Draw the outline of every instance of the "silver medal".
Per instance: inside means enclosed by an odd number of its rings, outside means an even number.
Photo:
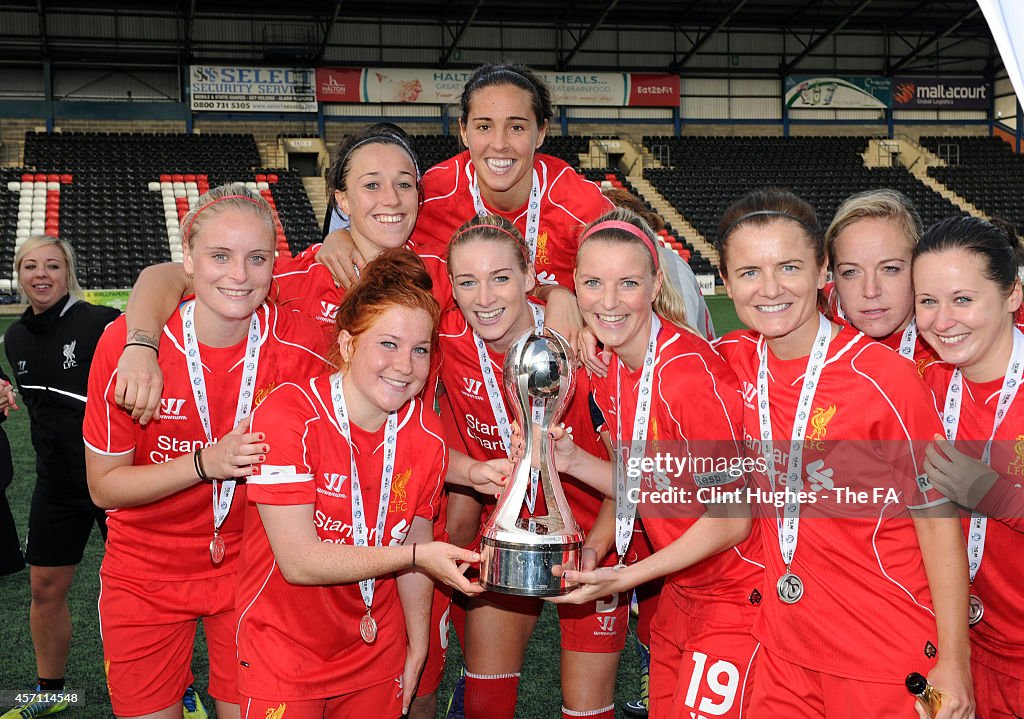
[[[211,558],[214,564],[219,564],[224,560],[226,553],[226,547],[224,539],[219,534],[215,534],[210,543],[210,552]]]
[[[368,644],[371,644],[375,642],[377,634],[377,623],[368,612],[360,619],[360,634],[364,642]]]
[[[779,597],[782,602],[791,605],[797,603],[802,597],[804,593],[804,586],[802,581],[799,576],[787,571],[777,582],[777,592]]]
[[[976,594],[969,594],[969,609],[968,613],[969,625],[973,626],[979,623],[983,617],[984,613],[984,606],[982,601]]]

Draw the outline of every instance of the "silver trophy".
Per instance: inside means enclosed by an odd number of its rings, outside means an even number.
[[[523,453],[514,466],[507,485],[483,530],[480,568],[481,584],[488,590],[508,594],[531,596],[554,596],[566,593],[576,585],[552,574],[552,566],[561,565],[567,569],[578,569],[584,535],[575,520],[567,503],[554,462],[554,447],[548,435],[549,428],[557,423],[564,413],[575,388],[575,359],[569,343],[557,333],[545,328],[541,333],[528,332],[515,341],[507,353],[504,364],[504,380],[525,444]]]

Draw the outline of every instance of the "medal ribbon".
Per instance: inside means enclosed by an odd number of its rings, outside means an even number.
[[[509,454],[511,445],[511,424],[487,350],[486,344],[474,330],[473,335],[477,351],[479,364],[490,404],[506,454]],[[538,305],[528,302],[534,318],[535,333],[540,334],[543,328],[544,316],[543,309]],[[530,514],[534,512],[537,493],[538,476],[535,471],[531,476],[531,491],[526,500]],[[543,420],[544,406],[542,402],[531,401],[531,410],[533,422],[539,425]]]
[[[535,265],[539,232],[539,227],[541,199],[541,186],[537,170],[533,169],[532,183],[527,213],[526,231],[524,235],[524,239],[529,251],[531,267]],[[470,180],[469,187],[474,204],[475,210],[478,216],[485,216],[493,213],[487,210],[481,197],[475,172]]]
[[[187,365],[193,396],[208,444],[214,443],[201,356],[195,326],[195,299],[184,306],[182,325]],[[255,390],[255,383],[260,353],[261,339],[258,317],[255,311],[251,319],[243,360],[243,367],[233,427],[250,413]],[[236,485],[235,480],[225,480],[221,485],[218,498],[218,480],[211,481],[213,494],[214,530],[216,536],[230,510]]]
[[[918,335],[916,319],[912,319],[902,335],[900,346],[898,351],[901,356],[913,361]]]
[[[337,421],[342,435],[348,444],[350,452],[350,473],[353,539],[355,546],[369,546],[367,525],[363,499],[356,461],[356,449],[351,438],[351,432],[343,390],[343,379],[340,372],[331,376],[332,401]],[[382,465],[380,497],[377,511],[375,546],[381,546],[388,512],[394,469],[397,433],[397,412],[390,412],[387,419],[383,444],[384,452]],[[360,591],[368,614],[372,606],[375,583],[375,577],[359,581]]]
[[[994,438],[1012,403],[1019,388],[1024,370],[1024,335],[1015,327],[1013,333],[1013,348],[1001,389],[991,432],[983,451],[982,460],[986,465],[991,466],[991,450]],[[945,399],[945,411],[943,419],[946,437],[949,442],[954,443],[957,435],[963,393],[961,372],[958,367],[954,372]],[[980,567],[984,553],[988,518],[984,515],[972,512],[968,540],[969,578],[972,585]]]
[[[630,458],[641,458],[645,455],[649,416],[652,404],[652,389],[657,339],[661,326],[660,318],[652,311],[650,333],[638,389],[637,402],[631,438],[627,451],[623,436],[621,419],[623,411],[621,387],[622,361],[616,357],[616,446],[615,469],[616,491],[615,497],[616,509],[616,530],[615,541],[620,565],[624,565],[635,522],[636,504],[629,500],[630,490],[639,489],[639,475],[630,478],[625,466]]]
[[[796,495],[802,490],[802,443],[805,435],[815,391],[824,365],[831,336],[831,323],[819,312],[819,327],[809,356],[803,384],[796,409],[790,442],[787,472],[782,480],[787,492]],[[776,483],[768,383],[767,344],[762,335],[758,343],[759,365],[757,384],[758,406],[762,453],[765,459],[771,486],[775,487]],[[782,520],[777,517],[780,551],[788,572],[796,551],[798,541],[800,504],[797,497],[787,497]]]

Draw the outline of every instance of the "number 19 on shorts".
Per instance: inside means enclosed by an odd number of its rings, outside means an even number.
[[[708,665],[708,655],[700,652],[694,652],[690,655],[694,664],[684,701],[685,705],[691,709],[689,719],[701,719],[725,715],[733,707],[740,684],[740,674],[736,665],[724,660],[717,660]]]

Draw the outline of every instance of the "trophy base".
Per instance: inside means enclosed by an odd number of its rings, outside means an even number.
[[[563,543],[533,544],[524,544],[498,540],[484,536],[481,543],[480,581],[482,586],[489,591],[512,595],[544,597],[566,594],[578,585],[552,575],[552,566],[559,565],[572,569],[579,569],[582,534],[577,537],[567,536]]]

